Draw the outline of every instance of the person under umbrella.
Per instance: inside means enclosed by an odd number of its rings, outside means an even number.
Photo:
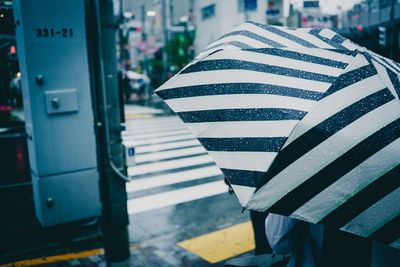
[[[344,267],[371,267],[371,241],[345,232],[324,228],[324,226],[310,223],[280,215],[270,213],[266,219],[265,224],[266,235],[269,243],[275,253],[283,255],[287,254],[291,254],[287,267],[335,267],[339,266]]]
[[[321,224],[366,238],[370,238],[400,249],[400,181],[398,177],[400,169],[400,79],[400,65],[376,54],[327,29],[295,29],[250,23],[239,26],[210,45],[190,64],[155,91],[186,124],[209,153],[230,183],[243,207],[251,210],[271,212],[308,222]]]

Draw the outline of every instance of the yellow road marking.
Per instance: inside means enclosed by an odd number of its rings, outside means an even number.
[[[179,246],[201,257],[210,263],[216,263],[236,256],[252,250],[255,248],[254,234],[251,222],[250,221],[213,232],[178,243]]]
[[[77,253],[71,253],[60,255],[52,256],[41,258],[25,260],[20,261],[4,265],[1,265],[1,267],[12,267],[33,266],[41,264],[46,264],[53,263],[61,261],[65,261],[74,259],[78,259],[93,256],[105,254],[103,249],[93,249],[95,250],[91,250]]]
[[[25,260],[20,261],[3,265],[0,265],[0,267],[21,267],[36,266],[42,264],[48,264],[58,262],[71,260],[76,259],[80,259],[94,256],[103,255],[104,253],[104,249],[100,248],[101,249],[97,249],[89,250],[81,252],[64,254],[40,258]],[[134,250],[139,248],[139,246],[134,244],[133,244],[129,247]]]
[[[125,114],[125,119],[130,120],[136,119],[151,118],[155,116],[152,114]]]
[[[178,243],[178,245],[192,253],[197,255],[210,263],[216,263],[250,251],[255,249],[254,235],[252,225],[250,221],[206,234]],[[57,262],[83,258],[105,254],[103,249],[95,249],[76,253],[71,253],[40,258],[25,260],[20,261],[3,265],[0,265],[0,267],[19,267],[36,266],[42,264],[48,264]],[[132,244],[130,249],[138,249],[139,245]]]

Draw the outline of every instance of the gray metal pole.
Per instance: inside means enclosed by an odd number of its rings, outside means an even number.
[[[142,5],[141,6],[141,24],[142,30],[141,37],[142,41],[146,41],[146,8],[144,4]]]
[[[368,27],[371,27],[371,12],[372,14],[371,9],[371,1],[373,0],[368,0]]]
[[[142,46],[143,44],[145,48],[143,52],[142,50],[143,56],[143,65],[144,73],[147,75],[149,75],[148,70],[147,57],[146,52],[147,46],[147,42],[146,23],[146,9],[145,5],[141,5],[141,23],[142,31],[141,36]]]
[[[398,0],[393,0],[391,1],[390,20],[390,55],[391,59],[395,60],[397,47],[396,37],[397,35],[395,31],[396,31],[395,22],[395,5],[397,1]]]
[[[250,15],[248,11],[250,10],[248,10],[248,6],[249,2],[248,4],[247,0],[245,0],[243,1],[244,7],[243,6],[244,10],[244,21],[245,23],[249,21],[250,19]]]
[[[170,15],[169,0],[162,0],[162,25],[163,29],[164,47],[163,53],[164,71],[164,76],[167,73],[169,65],[169,56],[165,49],[166,44],[169,42],[169,33],[170,19]],[[163,77],[165,81],[165,79],[167,77]]]
[[[118,89],[116,58],[116,23],[113,11],[113,0],[88,0],[89,28],[88,33],[92,78],[92,90],[95,95],[94,110],[95,108],[97,126],[96,131],[98,143],[97,149],[99,166],[102,209],[102,220],[103,242],[108,266],[129,266],[130,258],[128,226],[129,222],[127,211],[127,198],[125,181],[121,177],[121,173],[126,174],[124,151],[121,141],[121,127],[120,106],[121,104]],[[115,173],[116,168],[120,173]]]
[[[123,0],[119,0],[119,24],[118,22],[119,30],[119,45],[120,53],[119,58],[120,56],[120,62],[121,70],[125,70],[125,66],[124,49],[124,43],[123,28],[124,24],[123,5]]]

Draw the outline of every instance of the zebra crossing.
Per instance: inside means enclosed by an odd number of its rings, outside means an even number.
[[[130,215],[172,206],[221,194],[228,192],[228,188],[224,182],[222,173],[205,150],[189,131],[187,127],[176,116],[145,117],[129,120],[125,124],[126,130],[122,135],[124,145],[135,147],[135,166],[128,168],[128,174],[133,180],[127,184],[128,204],[128,211]]]

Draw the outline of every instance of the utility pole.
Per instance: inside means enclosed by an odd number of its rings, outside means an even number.
[[[142,5],[141,6],[141,26],[142,30],[141,35],[141,41],[143,49],[142,48],[143,58],[143,65],[144,73],[147,75],[149,75],[148,71],[146,51],[147,49],[147,43],[146,24],[146,8],[144,4]]]
[[[248,4],[247,0],[244,0],[243,2],[244,8],[243,6],[244,10],[244,21],[245,23],[249,21],[248,5]]]
[[[88,28],[88,35],[92,77],[92,91],[94,95],[94,103],[96,127],[98,162],[99,166],[102,209],[102,216],[101,220],[103,236],[103,242],[107,262],[107,266],[129,266],[130,258],[128,226],[129,220],[127,212],[126,173],[124,151],[121,141],[121,127],[120,106],[121,104],[118,89],[116,58],[116,40],[115,32],[117,24],[114,17],[113,8],[113,0],[89,0],[87,10],[89,23]]]
[[[119,19],[118,23],[119,29],[119,40],[120,58],[120,62],[121,70],[124,70],[125,68],[124,45],[125,47],[124,42],[123,29],[124,23],[123,4],[123,0],[119,0]]]
[[[145,5],[141,5],[141,26],[142,30],[141,37],[142,41],[146,41],[146,36],[147,38],[146,33],[146,9]]]
[[[371,12],[372,14],[371,9],[371,1],[373,0],[368,0],[367,5],[368,3],[368,26],[370,29],[371,25]]]
[[[189,3],[189,23],[194,26],[195,24],[194,11],[195,5],[194,0],[190,0]]]
[[[168,54],[165,49],[165,48],[169,41],[169,28],[171,24],[170,13],[170,7],[169,0],[162,0],[162,19],[164,46],[163,53],[164,71],[164,75],[166,75],[166,74],[168,70],[170,59]],[[165,76],[164,78],[163,80],[165,80]]]
[[[396,31],[395,22],[395,5],[397,1],[398,0],[391,0],[390,19],[390,56],[394,61],[397,55],[396,51],[397,49],[397,37],[398,35]]]

